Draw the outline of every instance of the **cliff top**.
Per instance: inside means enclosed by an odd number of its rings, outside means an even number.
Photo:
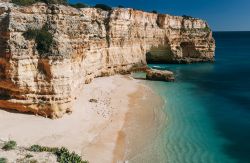
[[[47,9],[50,5],[56,7],[60,9],[60,14],[77,15],[81,15],[83,10],[84,11],[95,10],[100,12],[107,13],[113,12],[116,11],[121,11],[119,12],[128,11],[135,12],[139,14],[144,13],[150,15],[155,15],[170,16],[177,19],[196,20],[202,20],[200,19],[185,15],[181,16],[176,16],[168,14],[158,13],[156,11],[152,11],[152,12],[136,9],[127,7],[111,7],[104,5],[104,7],[83,5],[72,4],[62,3],[64,4],[56,3],[46,3],[42,1],[48,1],[46,0],[37,0],[37,2],[31,4],[23,5],[19,4],[21,3],[13,3],[13,0],[5,0],[0,0],[0,8],[5,8],[9,10],[11,9],[14,10],[19,10],[23,12],[24,13],[50,13],[43,9]],[[65,1],[63,0],[53,0],[56,1]],[[15,1],[23,1],[21,0],[14,0]],[[99,4],[102,5],[104,4]]]

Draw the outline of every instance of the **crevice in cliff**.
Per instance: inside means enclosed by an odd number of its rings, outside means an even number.
[[[192,42],[182,42],[180,45],[182,52],[182,57],[187,58],[196,58],[200,56],[200,55],[196,49],[196,47],[194,43]]]
[[[113,10],[109,11],[108,12],[107,18],[104,20],[104,24],[106,32],[106,36],[107,46],[110,47],[111,43],[110,28],[111,15],[113,11]]]
[[[38,70],[40,75],[44,77],[44,79],[48,82],[50,82],[52,78],[51,69],[49,64],[49,60],[43,59],[39,59],[37,67]]]
[[[10,22],[10,11],[8,11],[10,10],[6,11],[2,13],[1,12],[0,19],[0,58],[4,58],[6,59],[10,57],[10,49],[8,43],[8,41],[10,38],[9,26]]]
[[[10,93],[8,90],[1,88],[0,89],[0,100],[9,100],[11,98]]]
[[[166,17],[167,16],[163,14],[159,14],[157,15],[156,24],[157,24],[159,28],[163,29],[164,27]]]

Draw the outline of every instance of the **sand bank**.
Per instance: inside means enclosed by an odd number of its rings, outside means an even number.
[[[132,162],[136,160],[141,160],[142,156],[150,152],[152,148],[151,143],[156,138],[160,131],[161,123],[165,118],[159,108],[163,105],[162,100],[147,87],[142,85],[138,80],[134,80],[127,76],[118,76],[97,78],[91,84],[85,85],[83,90],[79,98],[74,105],[74,110],[71,115],[67,115],[60,119],[52,120],[37,116],[10,112],[0,110],[0,139],[5,140],[13,140],[17,141],[18,145],[26,147],[35,144],[53,147],[59,147],[63,146],[83,156],[84,159],[88,160],[92,163],[108,163],[128,160]],[[98,101],[90,102],[89,99],[95,99]],[[142,150],[146,152],[138,152]],[[6,153],[3,155],[6,157]]]

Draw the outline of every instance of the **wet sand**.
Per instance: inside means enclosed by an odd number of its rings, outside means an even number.
[[[129,109],[126,115],[124,124],[117,141],[117,146],[116,151],[123,152],[123,161],[133,162],[138,163],[143,162],[164,162],[165,155],[162,149],[163,147],[161,141],[162,137],[161,133],[166,126],[166,122],[167,118],[163,110],[164,102],[160,96],[155,93],[148,87],[144,85],[140,82],[141,83],[135,92],[129,95]]]

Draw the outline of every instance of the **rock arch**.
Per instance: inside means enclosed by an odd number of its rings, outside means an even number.
[[[165,43],[161,45],[153,46],[147,51],[146,55],[146,59],[147,63],[168,63],[172,61],[174,56],[174,53],[172,52],[171,45],[168,39],[166,39]]]

